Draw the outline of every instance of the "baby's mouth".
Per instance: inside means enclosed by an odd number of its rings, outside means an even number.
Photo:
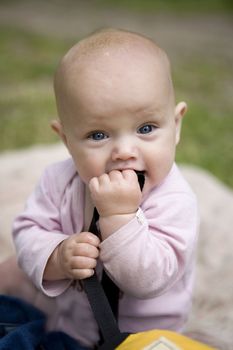
[[[135,170],[136,174],[138,178],[138,180],[140,187],[140,188],[142,192],[143,188],[145,181],[145,171],[139,171]]]

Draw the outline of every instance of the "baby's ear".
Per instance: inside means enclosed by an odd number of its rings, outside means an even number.
[[[51,121],[50,125],[53,131],[55,131],[67,147],[67,141],[66,136],[63,130],[63,127],[60,121],[60,120],[55,119]]]
[[[176,105],[175,110],[175,114],[176,132],[176,146],[179,143],[180,139],[181,128],[182,124],[182,120],[187,110],[187,104],[184,102],[180,102]]]

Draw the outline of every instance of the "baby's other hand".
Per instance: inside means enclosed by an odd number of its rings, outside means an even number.
[[[104,174],[99,177],[95,177],[91,179],[89,183],[89,187],[94,204],[99,212],[100,216],[105,217],[115,215],[128,214],[135,213],[137,210],[141,201],[142,195],[138,181],[137,175],[134,170],[127,169],[122,171],[114,170],[108,174]]]
[[[94,269],[97,263],[97,259],[99,255],[99,251],[98,247],[100,243],[99,238],[95,235],[89,232],[81,232],[83,233],[73,235],[62,242],[59,246],[57,252],[57,257],[59,266],[66,278],[77,279],[83,279],[89,277],[94,274]]]

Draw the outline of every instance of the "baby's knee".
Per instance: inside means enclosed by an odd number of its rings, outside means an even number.
[[[0,293],[13,296],[20,297],[25,295],[27,298],[27,294],[32,295],[30,294],[35,293],[35,288],[32,283],[23,271],[18,266],[16,257],[14,255],[1,263],[0,264]]]
[[[0,264],[0,294],[12,296],[19,298],[31,304],[40,309],[47,314],[52,314],[55,306],[55,299],[45,296],[41,291],[36,288],[32,282],[24,272],[18,266],[16,257],[12,256]]]

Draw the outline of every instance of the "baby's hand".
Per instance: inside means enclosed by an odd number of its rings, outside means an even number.
[[[95,235],[89,232],[81,232],[83,233],[73,235],[62,242],[59,246],[57,252],[57,261],[63,273],[66,278],[77,279],[83,279],[89,277],[94,274],[94,269],[96,266],[99,253],[98,247],[100,243],[99,238]]]
[[[122,170],[124,171],[113,170],[108,174],[104,174],[97,178],[97,177],[92,178],[89,184],[89,187],[93,201],[101,217],[109,217],[115,215],[127,214],[131,214],[136,212],[139,206],[142,196],[136,173],[132,170]]]

